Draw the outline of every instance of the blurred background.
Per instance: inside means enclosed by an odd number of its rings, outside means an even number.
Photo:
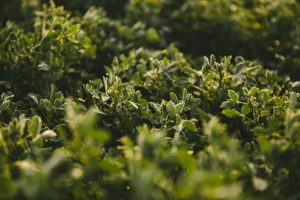
[[[265,67],[278,70],[282,74],[287,74],[294,80],[299,80],[300,60],[300,1],[296,0],[88,0],[84,1],[78,0],[54,0],[55,4],[63,6],[67,10],[72,11],[70,15],[79,17],[84,16],[92,7],[97,8],[101,8],[102,17],[113,23],[117,22],[131,27],[141,26],[148,31],[149,36],[151,43],[143,40],[128,46],[145,46],[149,48],[165,48],[171,43],[175,43],[178,48],[184,53],[192,56],[197,64],[197,58],[203,55],[215,54],[216,56],[233,55],[233,56],[240,55],[248,59],[254,59],[262,63]],[[33,29],[34,12],[41,9],[43,4],[49,4],[48,0],[1,0],[0,5],[0,19],[1,27],[7,26],[7,24],[12,23],[28,31]],[[110,63],[111,59],[106,60],[102,59],[105,64]],[[140,29],[132,31],[136,34]]]

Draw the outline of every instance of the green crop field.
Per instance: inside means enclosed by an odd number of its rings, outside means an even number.
[[[300,0],[294,0],[0,0],[0,200],[25,200],[103,200],[214,200],[300,200]]]

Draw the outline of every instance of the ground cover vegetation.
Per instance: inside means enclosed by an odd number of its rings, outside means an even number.
[[[0,5],[0,190],[0,199],[135,199],[139,200],[174,199],[276,199],[300,200],[300,5],[298,0],[88,0],[58,0],[54,1],[40,0],[1,0]]]

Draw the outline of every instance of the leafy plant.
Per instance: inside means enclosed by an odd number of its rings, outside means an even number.
[[[300,107],[300,84],[298,79],[299,25],[299,2],[292,0],[254,0],[242,1],[174,0],[70,1],[54,1],[14,0],[1,2],[0,33],[0,199],[142,199],[146,200],[169,199],[299,199]]]

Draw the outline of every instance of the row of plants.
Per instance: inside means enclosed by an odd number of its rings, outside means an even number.
[[[206,0],[112,0],[89,0],[84,2],[76,0],[72,1],[54,1],[71,11],[73,16],[80,17],[87,15],[96,19],[93,23],[87,18],[86,28],[92,28],[91,38],[96,45],[103,44],[103,50],[109,50],[101,53],[113,55],[104,58],[108,59],[119,53],[121,48],[123,52],[129,47],[166,47],[167,44],[174,43],[186,54],[191,55],[196,61],[198,56],[213,54],[219,57],[229,55],[242,56],[248,59],[255,59],[263,63],[265,67],[278,70],[297,81],[296,73],[300,66],[298,56],[300,47],[299,26],[300,8],[297,0],[217,0],[210,2]],[[3,25],[10,19],[27,30],[32,30],[34,12],[41,9],[43,4],[49,2],[46,0],[16,0],[12,1],[3,1],[2,11],[3,15],[0,20]],[[103,7],[108,17],[103,20],[103,12],[95,12],[94,7]],[[104,42],[100,36],[106,36]],[[118,38],[115,45],[114,37]],[[145,30],[147,38],[143,37]],[[102,63],[109,65],[109,61]],[[19,12],[13,14],[15,10]]]
[[[299,3],[295,1],[267,1],[259,0],[241,1],[169,0],[89,1],[63,1],[53,2],[30,0],[5,1],[0,9],[3,13],[0,19],[2,25],[0,35],[0,199],[214,199],[300,199],[299,187],[300,145],[300,83],[297,73],[299,69]],[[12,14],[12,9],[19,11]]]

